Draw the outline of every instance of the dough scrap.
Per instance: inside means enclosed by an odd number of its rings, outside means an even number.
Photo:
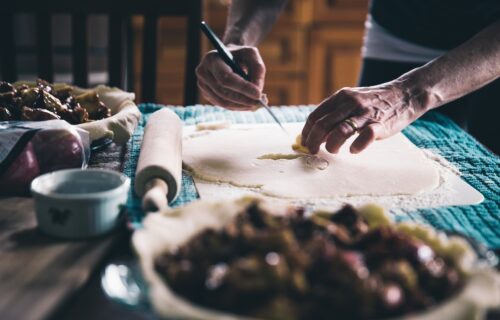
[[[258,157],[257,159],[262,160],[291,160],[296,159],[303,156],[304,155],[298,154],[289,154],[275,153],[271,153],[269,154],[265,154]]]
[[[203,122],[196,124],[196,129],[197,131],[208,130],[218,130],[228,128],[231,126],[231,122],[230,122],[226,120],[221,120],[217,121]]]
[[[292,149],[297,152],[302,153],[309,154],[311,153],[308,147],[303,146],[301,142],[302,138],[301,134],[298,134],[296,138],[296,140],[294,144],[292,144]]]
[[[374,142],[368,149],[359,154],[350,154],[349,147],[356,135],[350,138],[337,154],[330,154],[322,147],[317,156],[327,161],[330,165],[322,171],[307,165],[307,155],[289,160],[257,159],[263,155],[274,154],[289,154],[290,143],[286,136],[280,133],[280,127],[269,125],[257,125],[251,130],[241,130],[234,126],[228,129],[213,131],[206,135],[185,139],[183,146],[183,159],[186,166],[197,178],[211,182],[226,183],[239,187],[255,188],[265,195],[283,198],[300,199],[325,199],[343,196],[382,195],[411,195],[431,190],[439,186],[439,173],[433,162],[426,157],[423,152],[414,145],[401,133],[390,138]],[[286,124],[287,131],[298,134],[303,124]]]

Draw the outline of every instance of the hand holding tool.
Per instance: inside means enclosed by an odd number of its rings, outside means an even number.
[[[205,21],[201,21],[201,28],[204,33],[212,44],[216,49],[218,53],[221,58],[233,71],[244,79],[249,81],[249,77],[245,72],[234,59],[232,54],[206,23]],[[261,107],[264,107],[271,116],[275,122],[279,125],[284,132],[287,133],[286,129],[283,126],[277,117],[265,101],[261,98],[259,101]]]

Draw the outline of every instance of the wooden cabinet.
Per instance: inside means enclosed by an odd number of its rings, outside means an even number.
[[[360,52],[363,34],[363,27],[369,0],[289,0],[286,8],[273,29],[259,47],[267,68],[266,85],[265,90],[272,105],[287,105],[317,103],[330,94],[345,86],[354,86],[357,82],[360,66]],[[183,96],[186,20],[181,18],[162,18],[160,22],[159,56],[157,101],[166,104],[182,105]],[[204,0],[204,18],[221,38],[226,22],[228,0]],[[203,39],[202,51],[205,52],[212,49],[207,40]],[[140,80],[140,63],[136,63],[135,78]],[[134,25],[138,31],[142,26],[138,19]],[[202,98],[201,103],[206,103]]]

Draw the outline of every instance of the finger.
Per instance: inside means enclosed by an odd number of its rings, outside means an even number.
[[[307,140],[310,134],[310,132],[314,125],[317,121],[325,116],[329,111],[329,106],[328,99],[318,105],[318,107],[311,112],[307,119],[303,129],[302,132],[302,145],[306,145]]]
[[[236,92],[249,98],[254,100],[258,100],[262,93],[259,87],[252,83],[244,79],[240,76],[233,72],[231,68],[224,63],[219,57],[214,63],[214,64],[209,70],[214,77],[217,81],[216,83],[225,88]]]
[[[337,93],[331,97],[325,100],[310,114],[302,131],[302,142],[304,145],[308,145],[307,141],[313,130],[319,121],[322,121],[325,116],[333,115],[329,122],[334,124],[348,117],[352,112],[355,107],[353,104],[344,102],[339,98]]]
[[[343,144],[356,132],[355,128],[345,121],[342,121],[336,125],[331,131],[327,139],[325,148],[328,152],[333,153],[338,153]],[[352,117],[348,119],[350,119],[354,124],[358,128],[364,124],[359,123],[359,118]]]
[[[212,73],[208,72],[210,73],[205,74],[200,78],[200,82],[204,83],[207,86],[220,97],[222,97],[226,100],[233,102],[236,104],[243,105],[249,108],[253,108],[258,104],[258,100],[251,99],[246,96],[227,88],[220,86],[215,78]]]
[[[351,145],[350,148],[350,152],[355,154],[359,153],[364,150],[373,142],[378,138],[380,134],[384,129],[382,123],[372,123],[367,126],[361,130],[359,135]]]
[[[258,87],[262,91],[264,87],[264,83],[266,71],[265,65],[261,57],[256,48],[253,48],[248,50],[242,51],[235,54],[235,57],[242,67],[247,70],[250,81]]]
[[[198,81],[198,85],[203,96],[212,104],[216,106],[220,106],[230,110],[237,111],[241,111],[250,110],[251,108],[225,99],[221,97],[216,93],[208,86],[205,83]]]
[[[329,113],[322,118],[315,122],[308,133],[304,133],[306,128],[305,127],[302,134],[307,136],[303,144],[308,147],[310,151],[314,154],[318,152],[321,144],[324,142],[334,128],[349,115],[353,107],[349,105],[341,105],[338,109]]]

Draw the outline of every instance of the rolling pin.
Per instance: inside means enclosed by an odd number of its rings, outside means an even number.
[[[142,207],[145,212],[149,212],[162,211],[168,208],[168,203],[170,203],[178,196],[181,186],[182,164],[182,122],[176,114],[168,109],[162,109],[152,114],[149,119],[146,125],[135,177],[135,191],[138,196],[142,197]]]

